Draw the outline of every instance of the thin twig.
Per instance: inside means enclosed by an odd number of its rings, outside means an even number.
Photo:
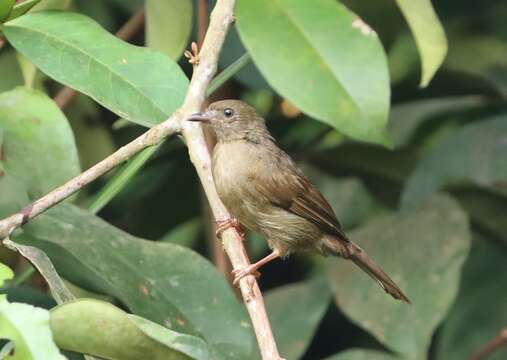
[[[479,351],[471,356],[468,360],[480,360],[484,359],[502,346],[507,344],[507,327],[501,331],[490,341]]]
[[[63,185],[11,216],[0,222],[0,239],[6,238],[13,230],[66,198],[100,176],[131,157],[146,147],[156,145],[169,135],[181,130],[188,148],[190,158],[197,171],[215,219],[219,220],[231,218],[217,194],[211,172],[211,160],[201,126],[197,123],[185,121],[191,114],[200,110],[206,98],[206,90],[217,69],[218,57],[228,30],[234,18],[233,11],[236,0],[218,0],[212,13],[210,23],[199,57],[199,64],[195,66],[193,74],[183,106],[164,122],[152,128],[136,139],[118,150],[110,156]],[[250,275],[241,279],[239,283],[242,295],[253,325],[263,359],[276,360],[280,358],[265,308],[263,298],[255,278]],[[241,237],[233,228],[223,231],[222,238],[224,247],[234,269],[244,268],[250,264]]]
[[[123,40],[128,40],[133,36],[141,29],[144,24],[145,18],[145,13],[144,8],[140,8],[116,33],[117,37]],[[70,102],[77,94],[78,92],[70,87],[65,87],[59,91],[54,98],[54,100],[58,107],[62,109],[66,107]]]

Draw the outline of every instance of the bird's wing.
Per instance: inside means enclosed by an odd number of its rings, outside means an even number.
[[[269,199],[273,204],[304,218],[310,221],[320,228],[323,232],[337,236],[346,240],[345,234],[341,231],[341,226],[334,213],[330,205],[319,191],[304,175],[295,165],[291,159],[283,151],[279,150],[272,171],[264,172],[263,181],[259,182],[259,190],[265,194],[269,194]]]

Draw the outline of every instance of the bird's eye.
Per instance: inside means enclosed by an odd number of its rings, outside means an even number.
[[[224,115],[228,118],[232,117],[234,115],[234,111],[230,108],[226,108],[224,111]]]

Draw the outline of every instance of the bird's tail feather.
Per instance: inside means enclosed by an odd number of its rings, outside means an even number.
[[[333,243],[333,247],[340,256],[347,258],[351,260],[372,278],[377,281],[384,290],[394,298],[405,302],[410,303],[409,299],[388,275],[382,270],[380,266],[375,263],[362,249],[351,241],[346,242],[342,240],[336,241],[338,239],[334,239]]]

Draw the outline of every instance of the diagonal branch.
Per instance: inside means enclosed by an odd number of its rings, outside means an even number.
[[[168,136],[181,131],[188,147],[190,159],[196,168],[215,219],[219,220],[231,217],[218,196],[212,179],[210,153],[206,144],[201,126],[196,123],[185,121],[189,115],[200,110],[206,98],[206,90],[217,69],[218,57],[228,30],[234,19],[233,13],[235,0],[218,0],[212,13],[210,23],[199,56],[199,64],[194,67],[194,71],[184,103],[168,120],[152,128],[136,139],[70,181],[49,193],[10,217],[0,221],[0,239],[4,239],[15,229],[81,189],[86,185],[147,147],[158,144]],[[263,298],[255,278],[250,275],[240,280],[240,289],[253,325],[263,359],[280,359],[265,308]],[[227,229],[222,236],[224,248],[231,261],[234,269],[242,268],[250,264],[240,236],[234,229]]]
[[[469,358],[469,360],[480,360],[484,359],[490,355],[502,346],[507,345],[507,327],[501,331],[491,340],[480,350]]]

